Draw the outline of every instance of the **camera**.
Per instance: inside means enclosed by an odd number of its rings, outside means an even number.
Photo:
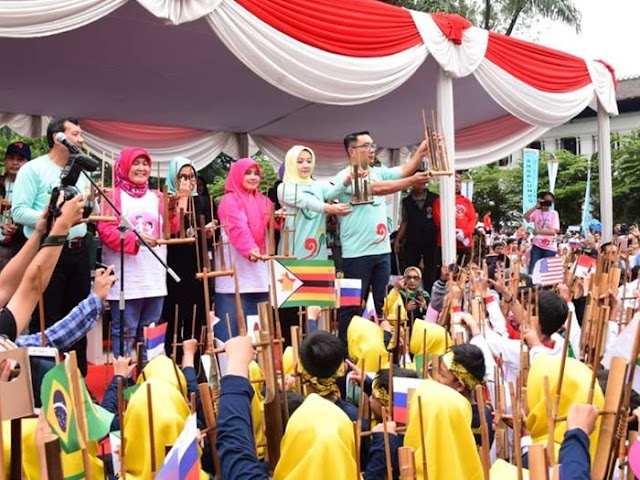
[[[630,229],[628,225],[623,223],[620,228],[620,235],[624,235],[625,236],[630,234]]]
[[[550,207],[552,204],[552,202],[547,200],[541,200],[539,203],[541,207]]]
[[[47,221],[47,231],[49,231],[54,219],[58,217],[61,213],[61,206],[67,201],[82,193],[75,185],[82,171],[95,172],[100,164],[90,157],[82,154],[71,154],[68,161],[63,170],[61,176],[60,186],[53,189],[51,196]],[[83,218],[87,218],[93,210],[94,204],[91,200],[85,199]],[[58,206],[58,201],[61,191],[63,194],[63,202]]]

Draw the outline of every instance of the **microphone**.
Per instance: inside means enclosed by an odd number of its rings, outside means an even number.
[[[75,154],[82,154],[82,151],[74,144],[68,140],[64,133],[60,132],[57,132],[54,136],[55,140],[62,144],[68,149],[70,153]]]

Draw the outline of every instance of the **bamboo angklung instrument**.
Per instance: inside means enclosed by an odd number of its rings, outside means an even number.
[[[510,382],[509,387],[512,403],[513,435],[513,449],[512,456],[515,460],[517,471],[517,476],[518,480],[523,480],[521,442],[521,421],[522,409],[521,400],[512,382]]]
[[[480,419],[481,438],[480,457],[483,469],[484,480],[489,480],[491,463],[490,455],[489,434],[488,425],[485,412],[485,406],[482,385],[477,385],[475,391],[476,401]]]
[[[44,291],[42,279],[42,275],[41,266],[39,265],[37,266],[38,288],[38,301],[39,323],[40,327],[41,347],[46,347],[45,324],[45,316],[44,299],[43,297]]]
[[[387,480],[393,480],[393,469],[392,465],[391,456],[390,446],[387,428],[387,421],[391,419],[390,412],[387,411],[386,407],[382,406],[382,416],[384,449],[385,455],[385,460],[387,476]]]
[[[200,392],[202,408],[205,419],[205,423],[207,427],[206,432],[209,442],[210,453],[214,464],[215,472],[217,472],[217,478],[220,478],[220,462],[216,446],[216,417],[214,409],[214,401],[212,397],[211,390],[208,384],[204,383],[205,384],[199,384],[199,392]]]
[[[73,395],[73,400],[77,418],[78,435],[79,443],[81,448],[83,463],[85,470],[87,480],[91,480],[90,459],[87,444],[88,440],[86,418],[85,408],[83,398],[81,394],[80,377],[77,362],[76,351],[71,351],[69,355],[69,364],[71,384]]]
[[[423,412],[422,403],[422,399],[420,395],[418,395],[417,398],[419,418],[420,439],[421,445],[421,454],[422,474],[423,480],[428,480],[427,459],[427,452],[425,443],[424,432],[425,432],[424,427]]]
[[[152,398],[151,386],[150,383],[146,383],[147,393],[147,405],[148,423],[150,443],[150,450],[151,472],[151,478],[154,478],[155,474],[157,470],[157,461],[155,451],[155,437],[153,417]]]
[[[410,447],[403,447],[398,448],[398,460],[400,472],[400,480],[416,480],[416,474],[415,459],[414,450]]]
[[[179,305],[175,303],[174,314],[174,323],[173,336],[172,349],[172,353],[171,357],[174,362],[176,361],[177,350],[178,338],[178,334],[179,312]]]
[[[120,447],[118,452],[120,463],[120,478],[125,479],[126,477],[126,463],[125,452],[126,440],[124,424],[125,410],[123,388],[123,378],[117,378],[118,400],[117,408],[120,421]]]
[[[619,409],[623,395],[623,390],[625,383],[628,361],[620,357],[613,357],[611,362],[604,402],[604,411],[613,413],[604,415],[601,421],[600,428],[600,432],[591,471],[591,477],[596,480],[604,480],[611,459],[616,453],[613,448],[615,443],[614,438],[618,424],[617,417],[620,413]],[[624,410],[626,421],[626,407]]]
[[[264,402],[265,424],[265,432],[267,440],[267,452],[269,463],[274,469],[280,457],[280,444],[284,430],[282,412],[280,398],[280,391],[277,384],[277,375],[273,347],[273,339],[271,327],[267,310],[271,308],[268,302],[263,302],[258,304],[258,312],[261,328],[259,335],[259,340],[267,345],[258,352],[258,356],[265,378],[266,392]]]
[[[59,437],[53,434],[48,434],[43,437],[44,443],[45,455],[48,480],[63,480],[64,478],[61,455],[61,451]],[[4,469],[1,474],[4,475]]]
[[[530,480],[549,480],[549,468],[544,446],[539,444],[530,445],[528,454],[529,462],[529,476]]]
[[[501,369],[497,365],[494,367],[495,371],[495,390],[494,394],[496,406],[495,407],[496,416],[495,423],[496,425],[494,434],[495,440],[497,457],[506,460],[509,458],[506,426],[502,418],[502,417],[506,412],[506,402],[504,382]]]

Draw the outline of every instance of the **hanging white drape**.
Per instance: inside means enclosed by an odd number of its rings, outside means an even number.
[[[215,133],[207,132],[188,141],[168,146],[157,146],[152,142],[145,142],[141,146],[147,150],[151,156],[153,163],[153,175],[167,176],[169,162],[176,157],[185,157],[191,160],[196,170],[200,170],[208,165],[223,151],[236,159],[238,152],[235,135],[230,133],[223,132]],[[123,148],[131,145],[122,142],[117,138],[102,138],[95,135],[85,129],[83,133],[85,141],[85,147],[98,156],[105,159],[110,163],[115,159]]]

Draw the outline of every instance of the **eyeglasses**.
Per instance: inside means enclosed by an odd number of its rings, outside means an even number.
[[[376,150],[377,148],[377,144],[373,143],[365,143],[365,144],[353,146],[353,148],[363,148],[367,149]]]
[[[181,180],[193,180],[195,179],[195,175],[191,174],[191,175],[186,174],[182,174],[177,177]]]
[[[420,278],[419,276],[415,275],[407,275],[405,278],[409,280],[419,280]]]

